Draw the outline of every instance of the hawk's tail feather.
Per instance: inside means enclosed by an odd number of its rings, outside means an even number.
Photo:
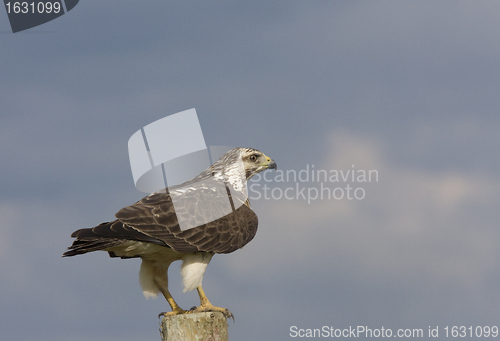
[[[157,238],[152,237],[147,234],[140,232],[133,228],[117,220],[110,222],[104,222],[93,228],[86,228],[80,229],[72,233],[71,237],[77,238],[63,255],[65,257],[101,250],[105,250],[124,243],[131,240],[151,243],[163,246],[168,246],[165,242]],[[117,257],[112,251],[108,254],[112,257]],[[130,257],[120,257],[123,258],[132,258]]]
[[[84,240],[76,239],[73,243],[63,255],[63,257],[68,257],[95,251],[104,250],[121,244],[127,241],[126,240],[114,239],[102,239],[88,240]]]

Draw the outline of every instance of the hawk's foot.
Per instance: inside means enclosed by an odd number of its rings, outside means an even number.
[[[233,315],[228,309],[214,306],[210,304],[208,305],[202,305],[198,307],[194,307],[189,310],[189,313],[208,312],[221,312],[227,319],[232,318],[234,322],[234,317]]]
[[[172,310],[174,311],[166,312],[161,312],[158,316],[158,318],[164,317],[177,315],[187,313],[191,311],[187,311],[180,308],[176,309]]]

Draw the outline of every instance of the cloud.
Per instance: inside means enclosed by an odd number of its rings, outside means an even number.
[[[309,204],[302,200],[272,200],[252,203],[260,218],[259,232],[253,247],[262,251],[245,260],[246,266],[262,273],[279,272],[291,263],[297,272],[304,271],[308,272],[335,271],[335,267],[352,269],[351,276],[360,279],[391,278],[405,282],[414,281],[423,276],[444,283],[450,281],[474,286],[483,282],[499,262],[497,247],[500,235],[494,223],[494,203],[499,201],[500,181],[494,177],[486,177],[482,174],[458,169],[451,171],[434,171],[424,168],[410,168],[389,160],[387,155],[390,151],[382,139],[368,138],[349,131],[334,131],[326,143],[324,158],[315,168],[349,170],[354,163],[357,169],[376,169],[379,174],[379,182],[352,184],[365,187],[366,197],[362,200],[317,200]],[[234,259],[233,270],[238,273],[241,259]],[[304,186],[317,186],[317,183],[305,183]],[[278,183],[269,183],[270,187],[282,185]],[[271,256],[274,261],[266,262]],[[296,167],[306,168],[300,164]]]
[[[170,114],[196,106],[209,145],[239,145],[259,148],[277,161],[280,170],[303,169],[308,164],[326,170],[377,169],[379,182],[352,184],[364,188],[367,196],[361,200],[252,200],[261,225],[255,239],[241,251],[213,258],[203,282],[214,303],[229,307],[238,318],[231,335],[239,339],[286,339],[289,326],[299,320],[310,326],[320,323],[387,323],[419,327],[446,321],[483,324],[498,320],[499,200],[498,115],[499,5],[498,1],[393,2],[341,2],[259,1],[246,4],[160,3],[150,6],[115,1],[80,5],[70,14],[43,26],[55,33],[3,35],[1,61],[4,68],[1,81],[2,107],[0,137],[3,180],[0,204],[0,265],[2,269],[2,336],[7,339],[29,339],[36,335],[47,340],[68,339],[138,339],[135,335],[158,337],[156,313],[168,307],[163,299],[145,301],[137,282],[138,260],[110,260],[104,252],[61,260],[61,252],[71,243],[70,232],[113,218],[113,213],[142,197],[134,190],[125,141],[140,127]],[[184,308],[197,303],[196,293],[183,295],[177,266],[171,267],[172,293]],[[269,183],[270,188],[284,189],[293,183]],[[36,317],[25,324],[27,312]]]

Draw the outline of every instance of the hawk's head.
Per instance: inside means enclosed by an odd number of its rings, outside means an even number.
[[[203,179],[212,176],[219,177],[225,181],[231,183],[236,190],[243,190],[245,184],[251,177],[260,172],[267,169],[277,169],[277,165],[272,159],[256,149],[248,148],[234,148],[227,152],[210,167],[193,180]]]
[[[251,177],[260,172],[267,169],[277,169],[276,163],[269,157],[260,151],[255,149],[249,148],[236,148],[239,150],[245,171],[245,176],[248,181]]]
[[[256,174],[267,169],[277,169],[277,165],[272,159],[256,149],[248,148],[234,148],[227,152],[218,160],[212,165],[196,177],[178,186],[189,186],[191,191],[200,184],[206,186],[205,181],[209,179],[220,181],[225,184],[230,186],[233,201],[240,199],[241,203],[247,202],[249,207],[248,196],[246,190],[247,181]],[[173,187],[169,190],[172,194]]]

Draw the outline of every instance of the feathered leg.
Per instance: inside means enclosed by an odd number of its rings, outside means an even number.
[[[159,264],[157,262],[146,259],[143,258],[140,273],[140,283],[143,289],[144,294],[146,298],[151,297],[156,297],[157,291],[161,292],[171,307],[172,311],[170,312],[163,312],[159,314],[159,316],[163,315],[165,316],[186,313],[186,311],[180,308],[171,295],[168,289],[168,269],[171,263],[167,261]]]
[[[228,309],[217,307],[212,305],[206,296],[202,287],[202,280],[206,269],[214,253],[202,252],[194,252],[182,256],[183,263],[181,269],[184,287],[184,292],[194,290],[196,287],[200,298],[200,307],[194,307],[188,312],[201,312],[216,311],[221,312],[228,318],[234,318]]]

